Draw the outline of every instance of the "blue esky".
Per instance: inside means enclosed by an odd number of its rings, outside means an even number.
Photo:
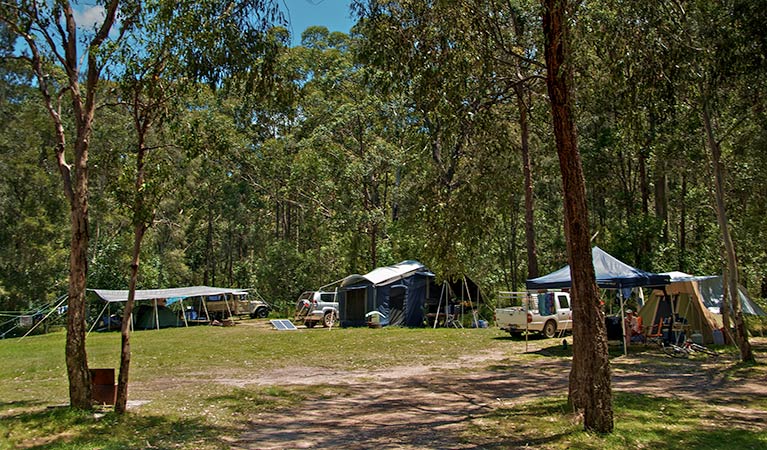
[[[289,16],[290,25],[292,36],[292,45],[299,45],[301,35],[306,28],[310,26],[319,25],[327,27],[329,31],[339,31],[348,33],[355,22],[350,16],[350,0],[282,0]]]

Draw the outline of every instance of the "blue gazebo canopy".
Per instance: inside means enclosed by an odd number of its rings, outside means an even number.
[[[671,283],[668,275],[646,272],[626,264],[596,246],[592,250],[592,260],[595,271],[597,285],[604,289],[618,289],[640,287],[662,286]],[[554,289],[571,288],[570,266],[568,265],[547,275],[525,281],[528,290]]]

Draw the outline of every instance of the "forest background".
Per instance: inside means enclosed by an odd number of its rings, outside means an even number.
[[[405,1],[384,20],[361,20],[348,35],[316,26],[303,32],[300,45],[291,47],[286,27],[271,30],[280,47],[268,89],[223,82],[187,91],[163,124],[150,130],[145,193],[155,215],[142,247],[139,289],[204,284],[254,289],[279,307],[288,308],[299,294],[356,272],[415,258],[444,278],[468,275],[486,292],[523,289],[525,279],[563,266],[567,259],[562,220],[561,186],[543,75],[539,2],[454,1],[450,2]],[[725,168],[728,213],[740,263],[740,280],[754,297],[767,298],[767,116],[767,38],[765,2],[596,1],[581,4],[573,32],[579,142],[586,178],[593,242],[625,262],[648,271],[678,270],[699,275],[723,273],[721,234],[714,209],[713,179],[703,117],[709,111]],[[53,300],[67,291],[70,221],[54,156],[55,135],[30,72],[13,57],[16,37],[0,26],[0,311],[23,311]],[[127,289],[133,237],[131,201],[136,172],[132,120],[106,71],[91,146],[89,288]]]

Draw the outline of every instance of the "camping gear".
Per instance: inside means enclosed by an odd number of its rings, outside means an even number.
[[[604,289],[617,289],[667,285],[670,281],[669,275],[646,272],[626,264],[596,246],[592,250],[592,260],[595,271],[597,285]],[[559,289],[571,287],[570,266],[568,265],[558,270],[537,278],[526,280],[526,286],[528,290]],[[623,293],[624,297],[628,296]]]

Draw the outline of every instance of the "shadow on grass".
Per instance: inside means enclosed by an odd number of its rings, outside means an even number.
[[[231,429],[207,424],[201,417],[187,418],[173,418],[157,416],[145,416],[130,414],[119,416],[112,412],[102,414],[63,407],[5,415],[0,426],[0,435],[4,438],[0,448],[54,449],[65,448],[93,448],[110,449],[143,448],[168,449],[175,448],[219,448],[223,446],[218,437],[227,434]]]
[[[506,334],[501,336],[497,336],[492,338],[494,340],[504,341],[525,342],[526,339],[531,342],[543,341],[549,339],[538,333],[530,333],[526,338],[525,335],[516,335]]]
[[[568,411],[566,399],[559,397],[551,397],[495,410],[489,414],[476,418],[468,432],[467,439],[480,444],[480,448],[520,448],[525,447],[548,448],[611,449],[640,448],[688,449],[755,448],[767,448],[767,435],[764,431],[766,423],[761,414],[728,417],[715,407],[699,402],[649,396],[640,394],[615,393],[613,403],[615,428],[613,433],[602,435],[584,432],[580,420]]]
[[[43,402],[37,401],[31,401],[25,400],[23,401],[0,402],[0,414],[6,411],[17,409],[25,409],[37,407],[43,405]]]

